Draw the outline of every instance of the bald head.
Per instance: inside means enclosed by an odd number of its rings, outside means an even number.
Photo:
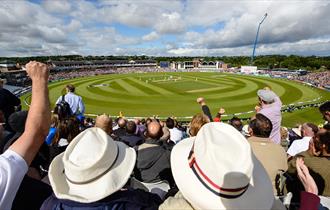
[[[118,120],[118,122],[117,122],[119,127],[121,128],[125,128],[126,124],[126,120],[124,118],[120,117]]]
[[[159,139],[162,135],[162,129],[160,124],[156,121],[153,121],[149,123],[147,127],[147,137],[149,137],[155,139]]]
[[[101,115],[96,118],[95,127],[96,127],[103,129],[109,136],[112,132],[112,120],[108,115],[102,114],[104,115]]]

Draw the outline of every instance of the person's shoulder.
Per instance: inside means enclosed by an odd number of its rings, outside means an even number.
[[[176,209],[191,210],[195,209],[186,201],[181,193],[182,192],[178,192],[174,197],[169,197],[159,206],[159,210]]]

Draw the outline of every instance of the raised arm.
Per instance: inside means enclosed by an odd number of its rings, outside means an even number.
[[[196,100],[198,104],[200,104],[201,107],[203,112],[210,120],[210,122],[213,122],[213,119],[209,108],[206,103],[204,98],[202,97],[198,97],[200,98],[196,98],[198,99]]]
[[[47,88],[48,81],[49,71],[48,67],[44,64],[37,62],[33,61],[26,64],[26,70],[28,75],[32,81],[32,95],[31,104],[28,115],[25,127],[25,131],[22,135],[9,149],[17,153],[26,161],[27,165],[30,165],[35,156],[46,137],[48,133],[50,125],[50,104],[48,94],[48,86]]]

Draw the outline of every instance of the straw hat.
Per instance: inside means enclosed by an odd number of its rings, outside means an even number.
[[[252,152],[249,144],[245,138],[234,128],[228,124],[213,122],[204,125],[198,133],[196,137],[183,140],[174,147],[171,154],[171,162],[173,175],[177,185],[186,200],[190,202],[194,208],[199,209],[270,209],[274,201],[273,191],[271,182],[265,170],[261,164],[256,158]]]
[[[119,190],[125,185],[129,178],[134,167],[136,159],[136,154],[134,149],[128,147],[124,144],[120,142],[116,142],[100,128],[89,128],[81,133],[70,143],[65,152],[55,157],[50,166],[49,173],[49,179],[54,192],[57,198],[71,200],[84,203],[88,203],[100,200]]]

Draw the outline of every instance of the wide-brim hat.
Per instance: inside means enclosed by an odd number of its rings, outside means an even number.
[[[213,122],[204,125],[198,133],[196,137],[185,139],[178,143],[173,149],[171,153],[171,161],[172,171],[176,184],[186,200],[196,209],[271,209],[274,201],[273,191],[271,182],[264,168],[254,155],[248,142],[236,129],[229,125],[223,123]]]
[[[136,160],[136,152],[131,148],[120,142],[115,141],[100,128],[89,128],[84,131],[74,138],[72,142],[68,146],[65,152],[55,157],[50,166],[49,171],[49,179],[54,192],[57,198],[71,200],[83,203],[88,203],[100,200],[121,189],[127,182],[133,170]]]

